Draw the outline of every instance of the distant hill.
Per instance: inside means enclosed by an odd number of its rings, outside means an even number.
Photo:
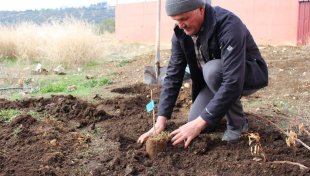
[[[99,3],[88,7],[74,8],[47,9],[37,10],[15,11],[0,11],[0,24],[13,24],[27,21],[28,22],[33,22],[39,24],[47,22],[55,21],[60,21],[68,17],[72,17],[76,19],[80,19],[92,23],[98,24],[107,19],[115,18],[115,8],[110,6],[105,2],[102,3]]]

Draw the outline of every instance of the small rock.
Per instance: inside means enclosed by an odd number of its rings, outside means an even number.
[[[263,158],[256,157],[254,157],[253,160],[258,162],[263,160],[261,159]]]
[[[49,143],[51,146],[57,146],[58,144],[56,139],[51,140]]]
[[[75,85],[71,85],[67,87],[67,90],[70,92],[77,90],[77,86]]]
[[[40,63],[38,63],[34,71],[35,73],[33,74],[45,74],[45,76],[48,72],[45,68],[44,69]]]
[[[85,78],[88,79],[94,79],[94,76],[90,75],[86,75]]]
[[[64,75],[67,74],[63,71],[65,70],[63,66],[62,68],[62,65],[59,65],[53,70],[55,74],[60,75]]]
[[[42,66],[40,63],[38,63],[35,69],[36,72],[41,72]]]

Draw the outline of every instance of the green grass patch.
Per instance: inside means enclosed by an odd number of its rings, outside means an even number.
[[[253,102],[249,102],[248,105],[251,107],[255,107],[259,105],[259,102],[257,101],[251,101]]]
[[[35,111],[30,111],[26,114],[33,116],[31,117],[38,118],[39,117],[39,113]]]
[[[20,114],[20,111],[16,109],[3,109],[5,110],[0,110],[0,120],[3,121],[8,122],[10,121]]]
[[[9,64],[11,64],[16,63],[17,59],[16,57],[12,56],[3,56],[5,57],[0,57],[0,63]]]
[[[92,61],[87,62],[84,66],[86,68],[92,68],[97,66],[100,64],[97,62],[92,60]]]
[[[125,59],[120,61],[119,62],[117,65],[118,67],[122,67],[128,64],[132,63],[133,62],[127,59]]]
[[[76,96],[87,97],[94,92],[99,91],[105,86],[113,83],[111,79],[105,76],[103,76],[91,79],[87,79],[84,75],[67,75],[63,76],[55,75],[40,76],[40,77],[35,84],[37,86],[34,90],[26,95],[28,97],[48,97],[52,95],[69,95]],[[25,96],[19,92],[14,93],[10,94],[9,100],[16,100],[24,98]]]
[[[88,81],[81,85],[84,87],[87,88],[94,88],[99,86],[103,86],[111,84],[113,82],[109,79],[104,77],[103,78],[97,79],[93,79]]]
[[[63,82],[57,82],[47,85],[45,85],[40,88],[40,92],[43,93],[52,93],[65,92],[67,87],[68,86],[70,86],[67,83]]]
[[[102,91],[102,88],[107,85],[112,84],[112,78],[115,76],[109,75],[102,75],[98,66],[102,63],[98,61],[90,61],[80,67],[83,69],[78,72],[75,68],[73,70],[68,64],[68,69],[66,70],[67,74],[65,75],[56,75],[52,73],[52,72],[46,75],[37,75],[35,74],[25,75],[25,86],[32,88],[27,94],[21,93],[21,90],[7,90],[6,93],[5,98],[9,100],[17,100],[30,97],[36,98],[37,97],[48,97],[52,95],[69,95],[85,97],[87,98],[95,92]],[[8,63],[4,65],[8,71],[17,69],[22,69],[26,66],[30,70],[34,70],[37,64],[30,63],[17,61],[19,63],[14,63],[10,64]],[[8,87],[14,84],[17,80],[9,80],[3,83],[2,87]],[[44,68],[50,69],[52,64],[42,64]],[[85,76],[88,74],[91,74],[93,78],[91,79]]]
[[[83,91],[89,92],[91,89],[101,87],[107,85],[112,84],[112,80],[106,77],[102,77],[91,79],[86,79],[85,76],[81,75],[72,75],[63,77],[59,76],[55,77],[51,80],[42,80],[40,83],[40,88],[39,93],[43,94],[60,93],[72,93],[85,92]]]

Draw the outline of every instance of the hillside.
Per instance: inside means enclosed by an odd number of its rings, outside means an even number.
[[[105,20],[105,19],[114,18],[114,7],[111,7],[105,2],[99,3],[88,7],[74,8],[47,9],[37,10],[15,11],[0,11],[0,24],[14,24],[27,21],[28,22],[33,22],[39,24],[47,22],[55,21],[60,21],[68,17],[72,17],[78,19],[84,20],[91,23],[99,23]]]

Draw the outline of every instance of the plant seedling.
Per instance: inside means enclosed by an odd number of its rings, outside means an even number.
[[[148,112],[152,111],[153,123],[154,132],[153,135],[148,138],[146,142],[146,151],[148,154],[150,158],[154,158],[157,154],[165,150],[167,146],[167,142],[169,135],[169,133],[167,132],[161,132],[160,134],[156,134],[155,119],[155,104],[153,99],[152,90],[151,91],[151,101],[147,106],[147,110]]]
[[[165,151],[165,150],[167,147],[167,141],[169,137],[169,133],[164,131],[159,134],[155,134],[147,139],[146,144],[146,151],[148,154],[150,158],[154,158],[159,153]]]

